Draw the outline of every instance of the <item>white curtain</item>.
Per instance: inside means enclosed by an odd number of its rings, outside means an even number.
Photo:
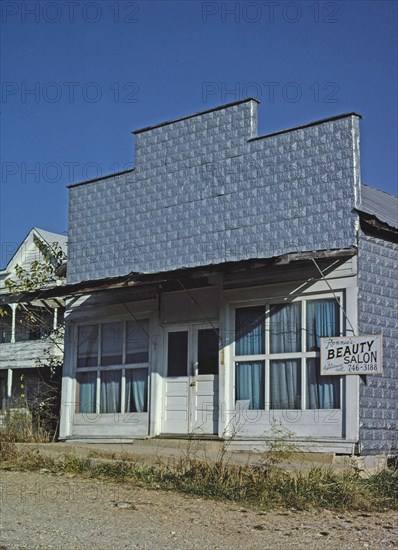
[[[126,412],[147,412],[148,380],[148,369],[130,369],[126,371],[126,385],[125,402]]]
[[[83,372],[77,374],[77,381],[79,389],[79,413],[95,413],[96,409],[96,372]]]
[[[119,370],[115,371],[101,371],[101,378],[100,401],[100,413],[116,413],[121,412],[120,408],[121,372],[122,371]]]

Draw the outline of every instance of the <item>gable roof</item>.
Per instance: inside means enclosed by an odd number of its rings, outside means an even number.
[[[38,238],[46,244],[51,245],[56,242],[60,245],[62,250],[66,255],[67,245],[67,237],[64,235],[51,232],[37,228],[32,228],[8,262],[5,268],[0,271],[0,293],[4,288],[4,280],[14,271],[17,264],[22,266],[28,268],[34,260],[41,260],[41,254],[34,242],[35,238]]]

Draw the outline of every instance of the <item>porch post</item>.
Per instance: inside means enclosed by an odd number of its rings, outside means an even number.
[[[7,370],[7,392],[6,396],[8,399],[12,397],[12,388],[13,370],[9,368]]]
[[[16,332],[16,311],[17,305],[15,304],[10,304],[10,306],[12,311],[12,315],[11,334],[11,343],[15,343],[16,339],[15,340]]]

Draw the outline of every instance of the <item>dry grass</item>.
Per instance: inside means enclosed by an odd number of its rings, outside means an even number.
[[[74,455],[65,455],[57,459],[44,456],[37,451],[18,452],[12,447],[4,447],[3,468],[34,471],[43,470],[56,474],[71,473],[85,477],[129,483],[138,486],[153,489],[171,490],[204,497],[238,502],[264,509],[283,507],[299,509],[324,508],[339,510],[367,510],[398,509],[398,473],[387,469],[365,479],[354,471],[339,473],[329,469],[314,468],[307,472],[298,471],[289,473],[278,467],[268,466],[253,467],[229,464],[221,457],[218,461],[200,460],[186,455],[179,459],[151,466],[124,458],[116,459],[113,452],[104,457],[104,451],[97,452],[93,451],[90,456],[85,458]]]
[[[28,409],[21,408],[17,409],[12,408],[4,410],[3,415],[2,425],[0,428],[0,441],[25,442],[49,442],[51,439],[51,434],[46,431],[39,426],[33,426],[32,415]]]

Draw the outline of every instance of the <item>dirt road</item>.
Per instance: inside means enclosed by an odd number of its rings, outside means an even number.
[[[339,513],[328,511],[299,512],[292,510],[277,510],[266,512],[244,508],[236,504],[216,502],[194,497],[152,490],[131,488],[126,484],[116,484],[83,479],[69,475],[57,476],[46,473],[28,473],[1,471],[0,550],[32,550],[57,549],[61,550],[186,549],[291,549],[389,549],[398,548],[398,512],[370,513]]]

